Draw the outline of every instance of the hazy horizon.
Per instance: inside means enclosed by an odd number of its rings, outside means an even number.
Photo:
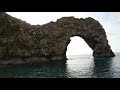
[[[106,34],[107,34],[107,38],[109,42],[109,46],[110,45],[112,50],[114,51],[112,52],[120,52],[120,46],[119,48],[120,40],[117,40],[120,38],[120,34],[119,30],[120,26],[120,12],[7,12],[8,14],[12,16],[20,19],[26,21],[26,22],[32,24],[30,25],[35,25],[39,24],[40,25],[48,23],[51,21],[55,21],[60,18],[62,17],[66,17],[73,16],[76,18],[82,18],[91,17],[99,21],[102,25],[105,30]],[[67,53],[67,55],[71,55],[88,54],[92,54],[93,51],[91,49],[87,44],[81,37],[76,36],[71,38],[71,41],[67,48],[68,48]]]

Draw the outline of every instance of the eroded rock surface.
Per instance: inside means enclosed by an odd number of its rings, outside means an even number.
[[[0,12],[0,59],[5,60],[15,58],[27,59],[29,58],[43,58],[46,60],[66,60],[66,55],[67,47],[70,42],[70,37],[77,36],[79,36],[85,40],[85,41],[93,51],[93,56],[96,57],[112,57],[116,55],[112,52],[112,51],[109,44],[108,43],[107,37],[104,29],[100,23],[96,20],[90,17],[83,19],[84,18],[77,19],[79,18],[69,17],[64,17],[59,19],[55,22],[50,22],[46,24],[42,25],[31,25],[28,23],[26,23],[26,22],[11,16],[3,12]],[[37,61],[42,60],[40,59]]]

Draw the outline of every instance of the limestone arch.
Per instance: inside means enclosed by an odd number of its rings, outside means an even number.
[[[73,18],[75,17],[64,17],[62,18],[55,23],[58,23],[62,25],[62,29],[64,32],[65,33],[62,38],[60,44],[59,41],[57,45],[59,48],[59,45],[63,47],[60,47],[59,50],[60,54],[58,54],[58,58],[59,56],[64,59],[66,58],[66,55],[67,47],[70,42],[70,37],[78,36],[82,38],[88,45],[93,51],[93,57],[103,58],[104,57],[114,57],[115,55],[112,51],[108,41],[107,38],[106,32],[105,31],[103,27],[99,22],[94,19],[90,17],[83,19],[84,18],[78,19]],[[66,28],[66,26],[68,27],[70,28]],[[64,38],[65,36],[65,40]]]
[[[66,47],[64,47],[62,57],[65,57],[62,59],[67,59],[67,54],[66,56],[67,50],[67,48],[70,43],[71,39],[70,41],[70,38],[73,37],[77,36],[83,39],[88,46],[92,49],[93,53],[93,57],[103,58],[104,57],[114,57],[115,56],[111,49],[110,48],[109,43],[108,45],[108,40],[107,39],[103,40],[105,39],[102,40],[102,38],[103,36],[98,37],[97,40],[94,36],[93,38],[82,37],[79,35],[73,35],[69,37],[65,42],[65,43],[62,44]]]
[[[102,40],[102,37],[104,36],[100,36],[100,37],[96,39],[97,38],[89,38],[78,36],[83,39],[86,43],[93,51],[93,57],[103,58],[104,57],[114,57],[115,56],[111,49],[110,50],[110,46],[108,44],[108,40],[106,39],[107,40]],[[66,42],[69,42],[65,45],[68,45],[66,46],[67,48],[70,42],[70,39]],[[75,36],[70,36],[72,37],[77,36],[79,35],[73,35]],[[106,44],[108,45],[105,45]]]
[[[46,58],[49,60],[66,60],[66,55],[67,47],[70,42],[70,37],[77,36],[78,36],[85,40],[85,41],[93,51],[93,56],[96,57],[114,57],[115,55],[112,51],[107,39],[107,36],[103,27],[98,21],[90,17],[83,19],[84,18],[77,19],[79,18],[69,17],[64,17],[59,19],[55,22],[50,22],[44,25],[31,25],[21,20],[10,16],[3,12],[1,12],[0,15],[0,58],[14,58],[12,57],[19,58],[24,58],[39,57]]]

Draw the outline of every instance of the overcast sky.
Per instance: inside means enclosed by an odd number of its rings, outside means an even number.
[[[120,52],[120,29],[119,31],[120,27],[120,12],[6,12],[10,15],[21,19],[33,25],[41,24],[39,25],[45,24],[51,21],[55,21],[60,18],[62,17],[69,16],[73,16],[77,18],[81,18],[90,17],[94,18],[100,22],[104,28],[107,34],[107,36],[109,43],[111,47],[114,52]],[[85,42],[82,38],[78,37],[74,37],[70,39],[72,40],[71,42],[68,46],[67,55],[80,54],[92,54],[92,51]]]

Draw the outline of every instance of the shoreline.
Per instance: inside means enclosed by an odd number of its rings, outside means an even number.
[[[31,64],[38,63],[47,62],[51,61],[45,58],[35,57],[31,57],[33,58],[28,58],[24,59],[20,58],[14,58],[6,60],[0,59],[0,65],[11,65],[24,64]]]
[[[5,60],[4,59],[0,59],[0,65],[14,65],[27,64],[39,64],[48,62],[59,61],[65,61],[68,59],[64,60],[50,60],[44,57],[31,57],[29,58],[24,58],[26,59],[18,58],[13,58]]]

